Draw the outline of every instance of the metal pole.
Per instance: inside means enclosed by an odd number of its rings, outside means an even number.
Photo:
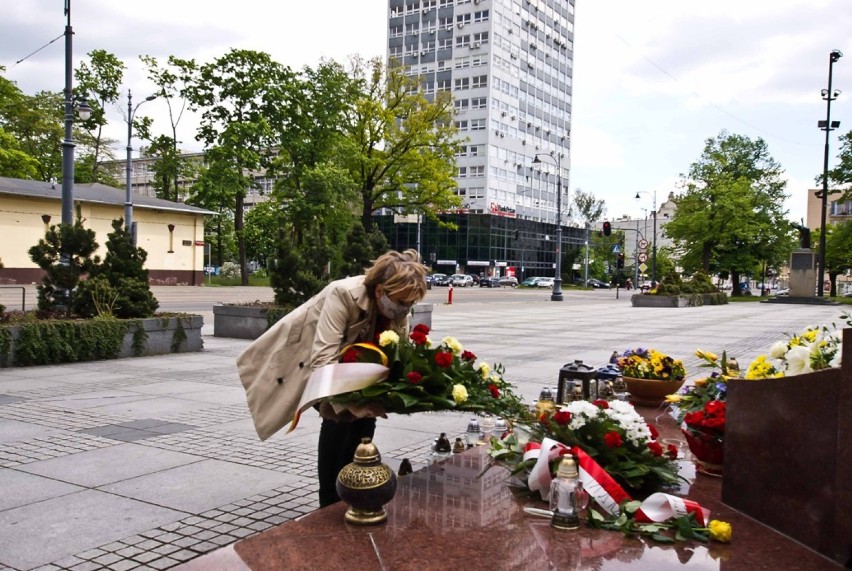
[[[562,193],[561,174],[561,161],[562,153],[556,154],[557,178],[557,207],[556,250],[556,275],[554,281],[551,301],[563,301],[563,294],[561,288],[562,279],[561,276],[561,259],[562,231],[561,208],[562,204],[561,197]]]
[[[585,226],[585,257],[584,274],[584,278],[583,287],[587,287],[589,276],[589,243],[590,223],[586,221]]]
[[[126,165],[126,190],[124,215],[125,221],[125,228],[127,232],[133,234],[133,203],[131,182],[132,162],[132,146],[131,142],[132,136],[132,123],[136,112],[141,105],[149,101],[156,99],[157,95],[150,95],[140,102],[133,108],[131,92],[128,88],[128,99],[127,130]],[[134,246],[136,242],[135,236],[133,236]]]
[[[75,145],[72,134],[73,114],[73,101],[72,82],[73,66],[72,62],[73,30],[71,25],[70,6],[70,0],[65,0],[65,13],[67,20],[65,31],[65,75],[64,98],[64,139],[62,143],[62,157],[61,224],[66,225],[73,225],[73,195],[74,173],[74,153]],[[69,264],[68,255],[63,244],[62,264]]]
[[[833,99],[832,86],[832,78],[833,64],[842,56],[841,52],[837,50],[833,50],[829,56],[829,64],[828,89],[826,94],[827,108],[826,116],[823,175],[823,185],[821,198],[820,217],[819,262],[819,269],[817,289],[817,297],[824,297],[825,254],[826,250],[826,225],[828,193],[828,173],[829,151],[829,140],[831,129],[830,115],[831,103]]]
[[[131,90],[128,88],[127,119],[127,135],[126,158],[126,189],[124,209],[125,229],[129,234],[132,230],[132,217],[133,209],[131,185],[132,159],[132,148],[131,144],[132,132],[132,101]]]
[[[638,258],[639,254],[638,246],[639,238],[639,220],[637,217],[636,224],[636,235],[634,253],[634,287],[639,287],[639,267],[638,269],[639,262]]]
[[[654,210],[653,215],[653,232],[652,255],[652,281],[656,286],[657,278],[656,270],[657,252],[657,213],[656,190],[653,190],[653,206]]]

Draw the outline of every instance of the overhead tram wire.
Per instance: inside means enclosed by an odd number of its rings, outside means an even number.
[[[778,136],[752,124],[710,101],[707,101],[707,105],[736,121],[767,136],[777,140],[791,144],[807,147],[813,147],[818,145],[811,143],[805,143],[791,140]],[[669,72],[664,68],[631,44],[616,32],[612,32],[614,36],[644,59],[659,71],[675,82],[684,85],[683,81]],[[701,94],[691,89],[690,93],[696,97],[703,98]]]
[[[11,67],[13,67],[21,63],[37,53],[44,49],[58,40],[64,37],[65,33],[64,32],[49,42],[45,44],[36,50],[16,61]]]

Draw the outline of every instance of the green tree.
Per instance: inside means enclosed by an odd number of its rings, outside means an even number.
[[[88,156],[82,163],[79,176],[75,173],[75,181],[80,182],[103,182],[113,185],[116,181],[111,177],[101,178],[99,170],[103,156],[114,158],[110,147],[117,142],[104,136],[104,128],[108,123],[105,113],[105,107],[118,103],[119,95],[119,88],[122,83],[125,64],[114,55],[101,48],[89,52],[89,62],[81,62],[75,73],[77,84],[77,91],[87,97],[92,110],[90,118],[79,123],[91,135],[81,140],[88,148],[88,152],[80,154]],[[90,180],[82,180],[85,175]]]
[[[605,201],[601,199],[596,199],[594,195],[590,192],[588,193],[577,187],[574,193],[573,203],[578,213],[581,220],[585,223],[593,223],[601,219],[606,212]]]
[[[180,60],[175,58],[169,61],[181,71],[181,78],[184,84],[180,94],[187,98],[192,109],[201,110],[201,119],[197,139],[205,144],[206,160],[210,170],[228,182],[227,186],[216,191],[218,199],[224,191],[230,201],[228,207],[233,214],[242,284],[248,285],[247,257],[244,233],[244,204],[247,191],[253,184],[254,174],[265,171],[269,165],[275,139],[271,124],[278,123],[275,117],[281,113],[282,88],[293,75],[289,69],[274,61],[268,54],[256,51],[232,49],[225,55],[199,67],[193,60]],[[199,187],[205,191],[211,187]]]
[[[259,203],[246,214],[244,232],[248,258],[257,262],[263,267],[268,267],[269,260],[274,258],[276,251],[276,243],[277,230],[282,219],[281,204],[276,198]]]
[[[150,168],[153,173],[152,184],[159,198],[179,202],[180,180],[194,179],[198,172],[198,164],[180,153],[177,131],[187,103],[187,99],[180,94],[184,86],[174,57],[170,57],[166,65],[162,65],[152,56],[140,56],[147,69],[148,77],[157,87],[156,96],[167,104],[170,134],[153,135],[151,128],[152,124],[150,118],[144,117],[135,122],[134,126],[141,139],[149,142],[146,155],[156,158]]]
[[[771,157],[764,141],[722,131],[716,138],[707,140],[701,157],[691,165],[687,175],[681,175],[685,193],[675,201],[678,207],[673,219],[666,224],[666,233],[675,243],[682,255],[680,263],[688,273],[702,268],[707,274],[729,270],[734,284],[733,295],[739,295],[739,275],[764,259],[766,245],[785,240],[790,228],[783,209],[786,182],[782,178],[782,167]]]
[[[63,310],[70,317],[74,300],[75,290],[82,275],[90,273],[99,262],[97,257],[91,258],[98,247],[95,232],[84,227],[78,210],[76,221],[73,225],[66,224],[52,225],[41,240],[28,251],[30,257],[45,273],[42,283],[37,286],[39,310],[49,311]]]
[[[37,174],[32,178],[45,181],[61,178],[61,145],[64,137],[63,128],[63,99],[60,93],[42,91],[33,96],[26,95],[10,80],[0,76],[0,126],[16,143],[16,149],[36,161]],[[14,148],[4,143],[3,148],[10,149]]]
[[[852,200],[852,129],[849,132],[839,138],[841,145],[838,155],[838,163],[835,167],[829,171],[829,193],[832,188],[837,189],[837,187],[845,186],[845,189],[839,199],[843,201]],[[822,173],[816,177],[817,182],[821,184],[822,178]]]
[[[144,249],[134,246],[131,234],[124,229],[124,221],[120,218],[112,221],[112,232],[108,234],[108,239],[105,245],[107,249],[103,262],[92,267],[87,280],[80,283],[75,296],[74,312],[86,318],[101,314],[103,310],[97,306],[98,294],[110,296],[109,311],[118,318],[143,318],[152,316],[159,306],[150,289],[148,271],[143,267],[148,255]]]
[[[27,179],[34,179],[38,177],[39,162],[34,158],[22,151],[16,139],[10,134],[0,127],[0,176],[5,177]]]
[[[345,129],[346,143],[341,156],[360,195],[362,224],[368,232],[372,226],[372,215],[377,209],[387,208],[400,213],[422,213],[437,220],[436,213],[459,207],[463,201],[455,194],[457,172],[454,157],[461,147],[453,121],[453,103],[448,91],[439,91],[431,101],[421,93],[416,78],[406,76],[402,67],[386,68],[379,57],[368,62],[353,59],[351,75],[357,84],[359,92]]]
[[[829,295],[833,297],[837,296],[837,276],[852,268],[852,223],[845,222],[834,224],[828,224],[826,229],[825,264],[827,274],[831,284]],[[818,242],[820,232],[817,230],[814,240]]]

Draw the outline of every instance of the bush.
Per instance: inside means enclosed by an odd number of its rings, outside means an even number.
[[[241,272],[239,264],[232,262],[224,262],[220,270],[219,276],[225,278],[230,279],[241,278]]]
[[[159,305],[150,290],[148,272],[143,266],[148,256],[146,251],[133,245],[131,234],[124,229],[122,218],[112,222],[113,232],[109,233],[106,245],[107,253],[102,264],[97,264],[91,269],[89,281],[82,282],[75,293],[74,312],[83,317],[92,317],[100,315],[110,315],[126,319],[150,317],[157,309]]]

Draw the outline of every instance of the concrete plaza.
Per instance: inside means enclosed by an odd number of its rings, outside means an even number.
[[[315,457],[319,418],[310,412],[295,431],[260,442],[254,432],[234,362],[248,341],[212,337],[212,310],[197,298],[204,293],[229,302],[225,288],[193,288],[184,307],[205,315],[205,348],[201,353],[0,370],[0,571],[72,569],[76,571],[166,569],[316,509]],[[433,340],[451,334],[482,359],[504,363],[508,377],[531,402],[543,386],[555,386],[559,367],[575,358],[600,367],[614,350],[649,345],[684,360],[692,378],[703,374],[693,353],[696,348],[727,353],[746,364],[777,340],[808,325],[840,323],[844,307],[750,303],[679,309],[642,309],[630,307],[629,296],[608,291],[567,292],[563,303],[551,302],[545,291],[500,290],[496,291],[455,290],[456,304],[445,305],[446,290],[432,290],[427,301],[434,301]],[[376,443],[386,462],[395,466],[406,457],[422,467],[431,441],[442,431],[454,437],[464,431],[468,418],[461,414],[424,414],[411,417],[393,416],[378,423]],[[169,312],[181,305],[177,290],[170,290]],[[243,299],[269,299],[269,290],[257,290]]]

